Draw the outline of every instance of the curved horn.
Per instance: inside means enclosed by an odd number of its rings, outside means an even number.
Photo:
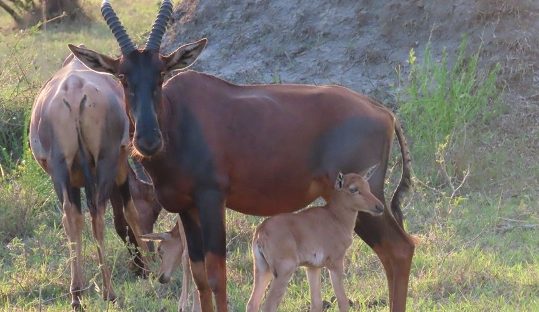
[[[102,3],[101,10],[102,15],[112,32],[120,46],[121,51],[123,55],[127,55],[137,49],[134,44],[131,40],[126,31],[122,25],[108,0],[104,0]]]
[[[162,39],[167,27],[167,23],[172,13],[173,7],[173,3],[169,0],[164,0],[161,5],[160,9],[155,22],[154,23],[150,34],[148,39],[146,43],[145,50],[152,50],[159,51]]]

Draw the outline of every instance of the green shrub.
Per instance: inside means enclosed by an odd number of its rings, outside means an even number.
[[[445,154],[467,127],[473,123],[487,120],[497,113],[500,95],[500,91],[496,84],[496,78],[501,66],[496,65],[488,71],[482,71],[479,67],[479,59],[481,48],[471,55],[467,54],[467,41],[466,36],[462,41],[452,64],[445,48],[439,61],[434,59],[430,43],[426,48],[421,62],[417,62],[415,51],[410,49],[409,57],[410,73],[399,95],[402,100],[399,111],[406,126],[406,133],[411,142],[411,151],[416,163],[420,163],[419,170],[416,174],[423,178],[435,178],[438,172],[441,154]]]

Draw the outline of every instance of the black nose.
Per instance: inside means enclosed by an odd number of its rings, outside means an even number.
[[[384,210],[384,206],[382,205],[376,205],[375,208],[378,215],[379,215],[383,214]]]
[[[151,156],[157,153],[161,149],[162,145],[162,140],[160,135],[151,135],[137,134],[135,137],[135,146],[139,152],[146,156]]]

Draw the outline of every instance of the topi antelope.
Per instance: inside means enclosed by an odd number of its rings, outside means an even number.
[[[98,73],[89,69],[70,53],[59,71],[43,86],[34,103],[30,122],[30,147],[35,158],[42,168],[51,176],[55,191],[63,209],[62,223],[69,241],[71,276],[70,290],[73,308],[80,308],[81,291],[85,288],[81,265],[81,233],[83,229],[84,219],[81,209],[81,195],[80,188],[84,187],[91,217],[92,233],[98,244],[98,258],[103,280],[103,297],[107,300],[114,300],[116,296],[112,288],[110,272],[105,262],[104,227],[104,218],[105,208],[113,187],[117,188],[119,205],[117,206],[137,238],[142,234],[139,225],[138,214],[131,198],[128,180],[128,164],[127,160],[129,139],[128,131],[129,125],[124,109],[122,90],[112,76]],[[147,244],[138,239],[138,245],[147,250]]]
[[[404,311],[411,263],[415,247],[413,239],[404,231],[400,204],[403,194],[411,187],[411,160],[401,126],[391,111],[366,96],[338,86],[286,85],[236,85],[210,75],[193,71],[184,71],[165,81],[167,74],[176,69],[186,69],[195,61],[207,43],[206,39],[184,45],[168,55],[160,54],[161,40],[172,12],[172,3],[168,0],[163,2],[145,47],[138,50],[120,23],[109,2],[104,0],[101,11],[118,42],[122,53],[119,58],[113,58],[88,49],[69,45],[72,52],[91,69],[115,75],[122,82],[125,98],[125,107],[134,131],[132,142],[154,184],[159,201],[167,211],[179,214],[185,229],[193,277],[197,286],[203,311],[213,311],[212,293],[218,310],[227,312],[226,278],[225,207],[247,214],[266,216],[298,210],[320,196],[328,200],[333,188],[331,183],[339,172],[362,172],[375,163],[380,163],[380,167],[369,182],[373,194],[384,204],[384,185],[391,145],[395,134],[400,144],[402,159],[402,176],[390,204],[381,218],[361,213],[354,230],[379,256],[387,275],[391,311]]]

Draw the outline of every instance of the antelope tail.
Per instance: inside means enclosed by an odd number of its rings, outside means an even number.
[[[401,154],[402,158],[402,173],[400,181],[395,191],[391,200],[391,209],[394,216],[398,223],[403,227],[403,215],[400,206],[403,195],[410,189],[412,185],[411,172],[411,159],[409,150],[408,145],[401,126],[399,121],[395,117],[395,131],[400,147]]]
[[[88,209],[93,216],[96,212],[96,186],[95,179],[92,173],[90,166],[90,156],[87,150],[80,122],[82,119],[82,114],[84,113],[84,109],[80,109],[79,123],[77,126],[77,133],[78,147],[77,154],[82,170],[84,178],[84,184]],[[83,108],[86,104],[87,96],[83,95],[80,103],[80,107]]]

